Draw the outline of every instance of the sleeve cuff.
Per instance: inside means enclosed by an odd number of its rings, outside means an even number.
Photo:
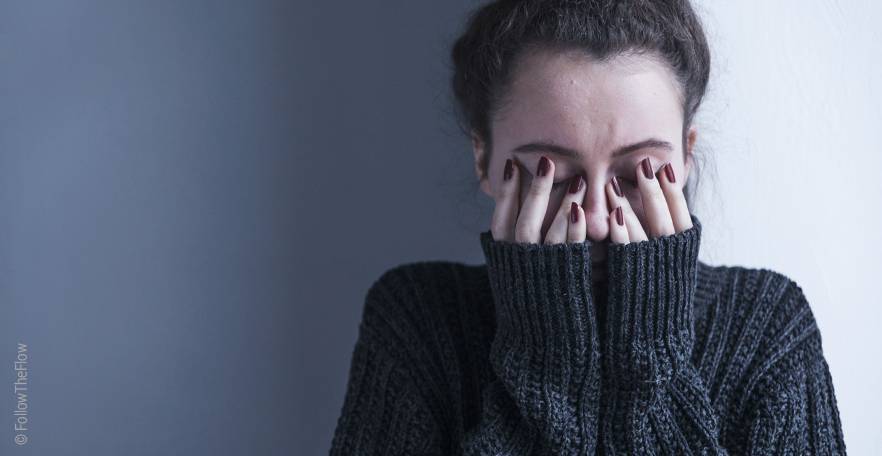
[[[611,374],[619,386],[635,386],[668,381],[690,357],[694,338],[693,321],[693,300],[697,278],[697,265],[702,226],[698,218],[690,213],[693,226],[679,233],[626,244],[609,244],[607,253],[608,287],[604,327],[607,335],[603,351]]]
[[[495,306],[497,330],[490,351],[491,363],[498,376],[507,384],[510,392],[516,395],[542,394],[541,389],[550,385],[565,397],[576,397],[587,373],[598,362],[599,352],[594,309],[591,294],[590,242],[553,244],[524,243],[494,240],[490,231],[484,231],[480,236]],[[524,375],[540,383],[533,385],[525,384]]]

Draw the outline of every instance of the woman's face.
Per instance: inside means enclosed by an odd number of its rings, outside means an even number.
[[[594,242],[608,239],[608,215],[614,208],[608,206],[604,186],[615,175],[641,223],[646,226],[640,194],[636,186],[636,171],[641,160],[648,155],[655,171],[669,161],[673,167],[680,187],[687,181],[692,159],[685,163],[682,148],[682,114],[677,87],[671,73],[653,59],[641,56],[622,56],[605,63],[595,63],[579,52],[571,51],[563,53],[543,51],[525,54],[515,72],[507,103],[492,122],[493,148],[487,176],[479,171],[482,190],[492,197],[502,181],[504,163],[510,157],[521,169],[521,204],[525,198],[541,156],[545,155],[555,163],[555,183],[541,231],[543,240],[565,194],[568,179],[581,172],[587,186],[582,204],[586,217],[588,238]],[[619,148],[651,139],[663,145],[646,146],[624,153],[615,153]],[[475,141],[476,164],[484,152],[482,142]],[[689,131],[687,147],[690,153],[696,134],[694,127]],[[605,248],[597,249],[595,261],[605,259]],[[549,148],[549,143],[563,149]]]

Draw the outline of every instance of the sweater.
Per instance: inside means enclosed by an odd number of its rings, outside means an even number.
[[[592,283],[591,241],[548,245],[494,240],[490,231],[479,233],[486,264],[477,265],[446,261],[421,261],[403,264],[385,271],[367,290],[342,406],[331,444],[330,455],[535,455],[846,454],[831,376],[823,354],[819,329],[801,286],[784,274],[770,269],[706,264],[698,259],[702,225],[692,213],[693,227],[678,233],[627,244],[607,244],[607,281]]]

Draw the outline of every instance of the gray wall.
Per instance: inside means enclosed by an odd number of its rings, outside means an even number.
[[[438,259],[483,263],[477,234],[489,221],[491,203],[476,189],[468,143],[455,128],[449,102],[448,48],[475,1],[296,2],[148,0],[0,1],[0,380],[0,451],[2,455],[326,454],[341,406],[365,292],[382,271],[403,262]],[[849,449],[856,454],[882,453],[880,365],[865,361],[882,357],[876,289],[882,222],[880,181],[875,173],[882,165],[876,134],[882,118],[882,60],[877,60],[882,4],[872,1],[696,2],[714,53],[711,84],[699,117],[699,148],[710,161],[696,195],[703,224],[702,258],[709,263],[773,268],[802,284],[821,329]],[[15,446],[13,385],[18,342],[27,344],[29,443]]]
[[[323,2],[115,1],[0,2],[0,364],[6,392],[11,392],[18,342],[27,344],[28,444],[13,444],[14,395],[0,398],[0,453],[45,455],[268,454],[326,454],[342,401],[366,288],[386,269],[402,262],[435,258],[482,262],[477,236],[489,211],[474,183],[468,146],[453,124],[447,86],[449,45],[472,2],[389,1],[336,4]]]

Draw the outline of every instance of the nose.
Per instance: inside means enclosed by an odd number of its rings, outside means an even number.
[[[582,205],[585,212],[587,227],[587,237],[592,241],[597,242],[605,240],[609,235],[608,215],[611,210],[608,205],[605,186],[606,182],[605,178],[602,177],[598,178],[589,178]]]

